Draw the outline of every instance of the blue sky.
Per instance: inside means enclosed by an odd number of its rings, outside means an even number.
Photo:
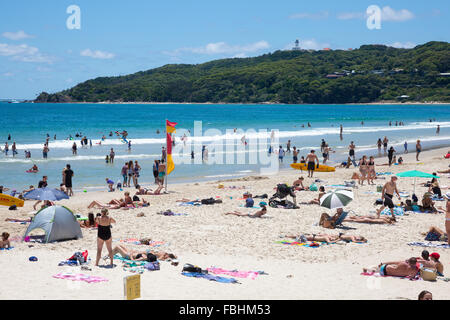
[[[295,40],[299,38],[302,48],[319,49],[326,47],[334,49],[356,48],[363,44],[385,44],[398,47],[410,47],[430,41],[449,41],[450,29],[450,3],[446,0],[423,1],[331,0],[312,1],[294,0],[230,0],[224,1],[212,0],[170,1],[142,0],[120,1],[91,0],[0,1],[0,98],[33,98],[42,91],[53,92],[72,87],[78,83],[95,77],[121,75],[149,69],[171,63],[200,63],[220,58],[256,56],[265,53],[292,47]],[[371,5],[378,5],[382,10],[381,30],[369,30],[366,25],[366,9]],[[66,11],[70,5],[77,5],[81,11],[81,29],[69,30],[65,24],[70,15]]]

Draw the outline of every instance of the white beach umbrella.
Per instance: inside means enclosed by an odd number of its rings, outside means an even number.
[[[327,208],[331,209],[340,208],[344,207],[353,200],[354,196],[353,191],[349,190],[341,189],[337,189],[339,190],[333,190],[323,195],[320,201],[320,205]]]

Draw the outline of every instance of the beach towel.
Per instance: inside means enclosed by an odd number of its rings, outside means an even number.
[[[429,247],[445,249],[450,249],[450,245],[446,243],[442,243],[426,242],[411,242],[407,244],[411,246]]]
[[[120,260],[125,263],[128,267],[143,266],[148,262],[146,261],[136,261],[128,259],[125,258],[121,256],[116,254],[114,257],[114,259]]]
[[[101,277],[82,274],[63,273],[59,273],[57,274],[52,276],[53,278],[70,280],[73,281],[83,281],[89,283],[97,283],[106,281],[110,281],[108,279]]]
[[[212,268],[207,268],[208,273],[218,274],[222,274],[240,278],[249,278],[253,280],[262,272],[248,271],[229,270],[221,269],[223,268],[210,267]]]
[[[144,267],[140,266],[129,267],[127,266],[122,268],[124,269],[123,270],[128,272],[140,274],[143,274],[145,270]]]
[[[198,202],[183,202],[178,204],[180,206],[201,206],[202,204]]]
[[[399,216],[403,216],[405,212],[403,208],[399,207],[394,207],[394,215]],[[391,215],[391,212],[389,208],[385,208],[381,213],[383,215]]]
[[[313,248],[317,248],[321,246],[326,244],[326,242],[318,242],[310,241],[306,242],[288,241],[277,241],[276,243],[280,244],[296,246],[301,246]]]
[[[383,277],[383,278],[388,277],[402,279],[408,279],[412,281],[415,281],[421,279],[419,273],[413,278],[404,277],[396,276],[391,276],[387,275],[387,276],[380,275],[380,273],[379,272],[371,273],[367,272],[363,272],[360,274],[366,276]]]
[[[238,283],[238,281],[236,279],[232,278],[227,278],[213,275],[201,273],[193,272],[183,272],[181,273],[183,276],[199,278],[203,278],[208,280],[213,281],[224,283]]]
[[[391,175],[394,173],[390,172],[377,172],[376,175],[378,176],[387,175]]]

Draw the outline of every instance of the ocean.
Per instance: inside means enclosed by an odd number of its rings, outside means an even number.
[[[74,190],[88,190],[106,189],[105,178],[109,178],[116,182],[121,180],[120,170],[126,161],[137,160],[142,168],[139,181],[141,185],[153,185],[152,163],[161,156],[161,147],[165,145],[165,119],[177,122],[176,145],[174,149],[175,170],[169,177],[169,183],[189,182],[233,178],[258,173],[270,158],[267,154],[268,144],[273,143],[275,148],[276,140],[285,148],[288,140],[301,151],[299,156],[305,156],[312,149],[317,150],[320,159],[320,140],[324,139],[335,152],[330,155],[330,165],[337,164],[347,158],[349,142],[354,141],[356,145],[356,156],[377,154],[377,140],[386,136],[399,154],[403,154],[403,144],[407,140],[410,151],[414,151],[416,139],[420,139],[424,149],[450,146],[450,105],[256,105],[176,104],[46,104],[7,103],[0,102],[0,145],[3,149],[6,141],[11,146],[7,157],[4,152],[0,153],[0,185],[19,190],[32,185],[36,186],[43,175],[48,175],[50,187],[58,187],[61,181],[61,173],[66,164],[70,164],[74,172]],[[110,137],[109,132],[127,130],[132,150],[115,135]],[[43,159],[41,150],[48,134],[50,138],[48,159]],[[80,138],[74,137],[79,132],[92,141],[92,146],[81,147]],[[116,154],[115,164],[106,164],[105,157],[113,147]],[[197,129],[194,121],[202,121],[202,131],[208,136],[192,136]],[[208,161],[200,161],[202,144],[209,149]],[[280,169],[288,169],[293,157],[288,153]],[[39,173],[25,173],[34,163],[39,167]],[[12,156],[11,145],[15,140],[19,155]],[[78,147],[77,156],[72,155],[71,147],[75,140]],[[24,150],[31,151],[31,159],[25,159]],[[190,160],[190,150],[195,151],[195,161]],[[272,130],[278,130],[275,134],[275,141],[271,142]],[[339,125],[343,125],[342,141],[339,134]],[[185,133],[188,138],[185,146],[181,139]],[[403,126],[395,125],[396,121],[403,121]],[[248,141],[248,146],[243,145],[240,139]],[[98,145],[104,134],[107,139]],[[265,164],[254,158],[267,160]],[[440,134],[435,132],[440,124]],[[380,159],[378,163],[387,161]],[[74,140],[68,140],[71,135]]]

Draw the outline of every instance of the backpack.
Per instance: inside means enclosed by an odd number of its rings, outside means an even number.
[[[318,188],[316,184],[314,183],[310,185],[309,190],[312,191],[318,191]]]
[[[150,271],[155,271],[160,270],[160,263],[157,261],[153,261],[155,262],[148,262],[148,263],[144,265],[144,268]]]
[[[79,264],[82,264],[87,262],[88,255],[88,251],[87,250],[83,252],[77,252],[70,258],[67,260],[74,261],[78,261]]]

